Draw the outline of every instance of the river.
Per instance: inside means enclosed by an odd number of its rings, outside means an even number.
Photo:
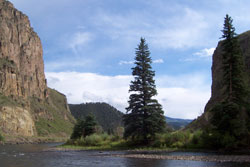
[[[59,144],[52,143],[50,144],[36,144],[14,145],[0,145],[0,167],[86,167],[149,167],[180,167],[184,166],[191,167],[238,167],[242,166],[246,167],[250,167],[250,163],[221,163],[209,162],[197,161],[175,160],[167,160],[147,159],[127,158],[108,156],[114,154],[130,154],[129,152],[121,151],[102,151],[104,152],[96,151],[43,151]],[[209,155],[212,153],[188,152],[170,152],[166,153],[160,153],[167,155]]]

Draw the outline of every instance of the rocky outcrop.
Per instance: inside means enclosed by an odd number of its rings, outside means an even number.
[[[211,97],[207,104],[205,108],[205,111],[208,111],[214,104],[223,99],[223,95],[222,91],[223,87],[222,82],[223,75],[222,66],[222,49],[221,42],[219,42],[217,47],[213,55],[212,74],[212,86]],[[245,65],[246,73],[247,74],[246,79],[249,78],[250,78],[250,31],[249,31],[242,34],[240,34],[238,39],[243,55],[245,62],[244,61]],[[248,85],[250,89],[250,82]]]
[[[74,119],[70,113],[67,102],[66,97],[62,94],[54,90],[48,88],[47,85],[44,72],[43,53],[41,42],[38,36],[30,25],[28,17],[21,12],[14,8],[12,4],[6,0],[0,0],[0,129],[5,135],[16,136],[56,136],[61,135],[66,136],[70,134],[74,123]]]
[[[22,134],[24,136],[34,136],[35,134],[35,124],[29,111],[23,108],[17,107],[8,107],[4,106],[6,107],[1,107],[1,119],[0,124],[2,131],[3,132],[7,134],[7,133],[12,132],[12,135],[18,135]]]
[[[204,114],[198,118],[198,119],[191,123],[188,127],[192,127],[197,128],[205,126],[209,123],[210,115],[209,111],[215,104],[219,102],[224,98],[223,91],[222,92],[223,88],[222,80],[223,76],[222,65],[223,67],[222,60],[222,51],[223,53],[222,46],[222,42],[220,41],[214,52],[213,56],[212,69],[212,82],[211,93],[211,97],[207,104],[206,103]],[[245,79],[248,81],[248,86],[250,89],[250,84],[249,80],[250,76],[250,31],[248,31],[238,36],[238,40],[243,54],[245,67],[246,73]]]
[[[208,111],[214,104],[223,99],[223,95],[222,91],[223,87],[222,82],[223,75],[222,66],[223,66],[222,61],[222,52],[223,52],[221,44],[223,43],[219,42],[217,47],[213,55],[212,74],[212,82],[211,93],[211,97],[207,104],[205,108],[205,111]],[[238,40],[243,54],[245,66],[246,74],[247,74],[246,79],[250,78],[250,31],[248,31],[238,36]],[[248,86],[250,89],[250,83],[249,81]]]
[[[41,42],[38,36],[33,30],[30,25],[28,17],[19,11],[15,9],[11,3],[5,0],[0,0],[0,59],[1,64],[0,69],[0,92],[7,96],[19,97],[26,98],[32,96],[38,97],[43,100],[47,95],[47,89],[45,77],[44,73],[43,54]]]

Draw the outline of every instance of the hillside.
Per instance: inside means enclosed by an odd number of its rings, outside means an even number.
[[[11,138],[28,137],[44,136],[45,137],[65,137],[70,135],[73,125],[75,121],[68,108],[66,97],[60,93],[47,87],[47,83],[44,72],[43,51],[40,39],[31,26],[28,17],[24,14],[16,9],[11,3],[6,0],[0,0],[0,81],[0,130],[3,135]]]
[[[122,119],[123,113],[117,110],[117,109],[106,103],[84,103],[82,104],[69,104],[69,107],[72,114],[76,119],[82,119],[86,117],[87,115],[92,114],[95,116],[98,123],[98,124],[102,126],[103,130],[107,132],[111,130],[115,130],[118,127],[123,126],[122,121]]]
[[[193,121],[190,119],[184,119],[174,118],[166,117],[166,121],[170,127],[171,127],[175,130],[178,130],[185,127],[190,123]]]

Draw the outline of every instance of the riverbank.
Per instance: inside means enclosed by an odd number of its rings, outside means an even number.
[[[92,156],[112,157],[125,158],[146,159],[167,160],[172,160],[193,161],[214,162],[224,163],[225,162],[250,163],[250,156],[249,154],[245,155],[240,155],[245,153],[238,153],[240,154],[235,153],[235,155],[227,155],[226,153],[208,150],[188,150],[166,149],[157,149],[153,150],[152,148],[148,149],[144,148],[133,149],[123,150],[109,150],[93,149],[93,147],[68,146],[57,146],[59,147],[55,147],[44,150],[45,151],[51,152],[58,151],[66,152],[77,151],[87,151],[94,150],[100,152],[97,154]],[[189,153],[187,152],[194,153],[204,153],[208,154],[204,156],[202,155],[167,155],[165,154],[170,154],[177,153],[175,154]],[[123,153],[118,153],[121,152]]]
[[[13,145],[18,144],[34,144],[47,143],[58,142],[63,143],[67,141],[68,139],[68,137],[44,137],[34,136],[30,137],[18,136],[4,136],[4,141],[2,142],[0,142],[0,144],[9,144]]]
[[[183,156],[177,155],[179,156],[165,155],[146,154],[115,154],[113,155],[108,155],[110,156],[122,158],[134,158],[147,159],[151,159],[170,160],[179,160],[196,161],[215,162],[221,162],[219,163],[226,162],[237,162],[246,163],[250,163],[250,156],[248,155],[217,155],[195,156],[191,156],[185,155],[187,156]]]

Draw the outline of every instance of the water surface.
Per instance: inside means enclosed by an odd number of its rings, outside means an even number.
[[[210,162],[192,161],[170,160],[143,159],[129,158],[121,158],[109,156],[104,156],[102,155],[117,154],[128,154],[131,152],[119,151],[103,151],[105,152],[96,151],[43,151],[58,144],[52,143],[50,144],[40,144],[18,145],[8,145],[0,146],[0,166],[3,167],[86,167],[96,167],[94,166],[101,167],[179,167],[183,166],[192,167],[238,167],[242,166],[246,167],[250,167],[250,163],[220,163]],[[164,152],[160,154],[169,155],[210,155],[214,153],[188,152]]]

